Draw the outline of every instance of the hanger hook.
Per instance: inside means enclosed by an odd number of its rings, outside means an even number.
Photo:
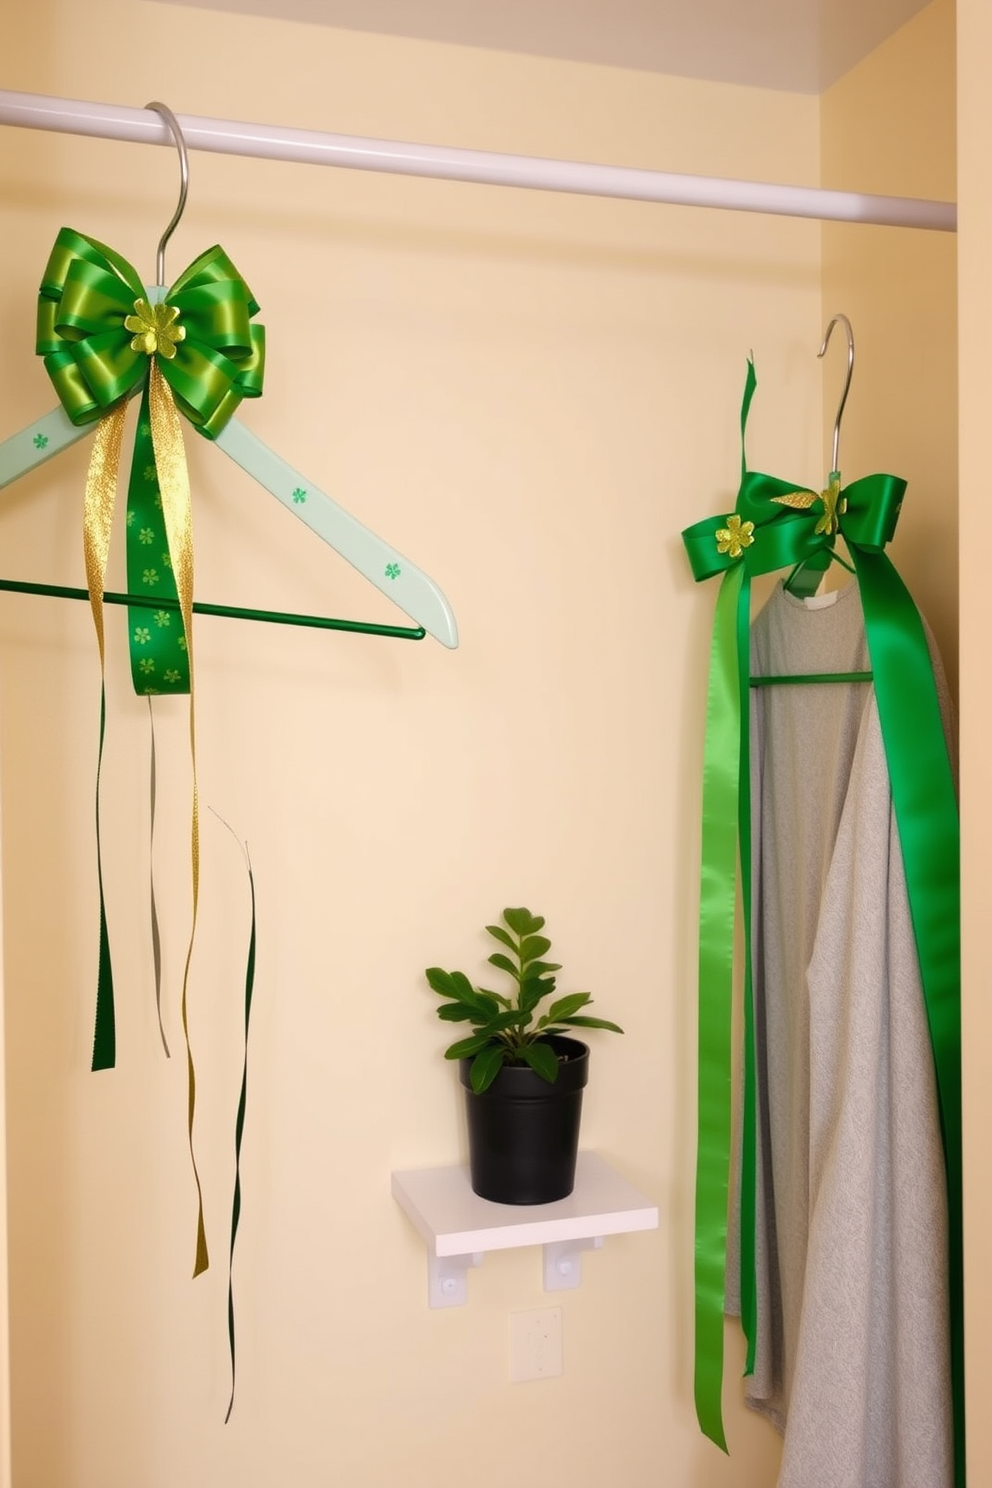
[[[833,328],[839,322],[843,324],[847,340],[848,354],[847,373],[834,424],[831,473],[839,472],[839,442],[841,422],[852,379],[855,353],[853,330],[850,321],[846,315],[838,313],[829,321],[818,355],[821,359],[826,353]]]
[[[189,169],[187,148],[183,133],[176,116],[168,106],[161,102],[153,101],[144,105],[147,109],[155,111],[163,118],[171,134],[179,154],[180,161],[181,183],[179,200],[174,215],[165,229],[159,242],[157,252],[156,269],[158,286],[165,287],[165,248],[183,213],[186,202],[189,180]]]

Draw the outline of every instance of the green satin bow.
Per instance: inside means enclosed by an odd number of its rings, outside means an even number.
[[[78,426],[97,419],[138,387],[149,371],[149,335],[157,342],[151,351],[184,416],[205,436],[214,439],[231,417],[242,398],[261,395],[264,371],[264,327],[251,323],[259,308],[246,284],[222,248],[216,246],[201,254],[164,294],[163,305],[150,306],[138,274],[126,260],[106,245],[66,227],[58,235],[43,277],[39,295],[36,345],[68,417]],[[162,325],[166,305],[176,311],[169,324]]]
[[[712,517],[684,531],[683,539],[695,580],[700,581],[742,565],[751,576],[798,565],[819,570],[817,581],[830,560],[839,532],[848,544],[865,551],[881,551],[894,534],[907,482],[891,475],[871,475],[841,489],[835,472],[825,492],[818,494],[768,475],[745,471],[733,515]]]
[[[721,1405],[727,1207],[729,1190],[731,1019],[736,873],[739,857],[744,938],[744,1081],[741,1210],[741,1303],[750,1372],[755,1357],[757,1309],[754,1267],[755,1180],[755,1057],[751,984],[751,844],[749,730],[750,676],[750,584],[752,576],[791,567],[789,586],[796,594],[811,593],[831,560],[838,533],[844,537],[858,580],[935,1063],[947,1174],[956,1470],[960,1486],[964,1470],[960,1053],[959,825],[952,773],[925,631],[915,604],[884,550],[895,529],[907,483],[890,475],[872,475],[842,488],[836,471],[821,494],[747,469],[742,458],[742,479],[735,511],[699,522],[681,534],[696,581],[723,574],[716,607],[709,674],[704,762],[699,952],[699,1070],[696,1211],[696,1408],[702,1430],[726,1451]],[[741,416],[742,437],[756,381],[750,362]]]

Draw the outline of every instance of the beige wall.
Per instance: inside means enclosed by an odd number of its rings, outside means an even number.
[[[992,817],[989,764],[992,741],[992,715],[989,708],[988,619],[985,595],[983,526],[988,484],[988,434],[992,404],[992,364],[988,355],[992,330],[992,198],[992,107],[986,63],[992,52],[992,18],[983,0],[958,0],[958,169],[960,304],[959,320],[960,362],[962,789],[968,806],[962,822],[964,1030],[965,1202],[965,1273],[968,1303],[966,1345],[970,1482],[974,1485],[992,1481],[992,1425],[987,1408],[992,1382],[992,1291],[988,1263],[988,1237],[992,1223],[992,1193],[989,1182],[989,1130],[992,1123],[992,1033],[988,991],[992,975],[988,921],[988,886],[992,879],[989,822]]]
[[[829,224],[823,228],[824,324],[839,309],[852,319],[856,344],[855,373],[841,431],[840,462],[846,479],[881,470],[903,475],[910,482],[891,554],[937,636],[954,691],[957,677],[957,489],[956,236],[944,233]],[[944,200],[955,199],[955,37],[953,0],[936,0],[822,97],[823,185],[845,189]],[[831,339],[824,385],[824,427],[831,432],[845,365],[842,328]]]
[[[825,318],[843,308],[854,320],[859,355],[840,451],[846,477],[889,468],[911,480],[896,557],[956,669],[954,239],[413,181],[194,155],[190,206],[168,256],[170,277],[210,242],[223,242],[261,300],[271,348],[266,393],[244,422],[439,580],[459,617],[461,649],[202,621],[197,632],[200,796],[249,840],[259,893],[259,957],[238,1260],[239,1393],[226,1429],[226,1239],[238,1081],[246,887],[236,846],[208,812],[191,1018],[201,1095],[197,1133],[214,1267],[195,1283],[177,995],[187,921],[185,712],[177,702],[161,706],[159,884],[163,896],[169,1064],[156,1042],[147,923],[147,738],[143,704],[127,692],[122,618],[111,619],[104,867],[120,991],[120,1069],[87,1074],[96,926],[92,814],[99,681],[87,608],[4,596],[0,604],[1,700],[15,1488],[261,1488],[275,1482],[367,1488],[572,1480],[754,1488],[774,1482],[778,1443],[765,1423],[744,1416],[728,1369],[729,1462],[698,1437],[691,1405],[693,949],[700,721],[711,597],[687,580],[678,529],[732,502],[738,466],[737,419],[746,352],[753,347],[760,381],[748,439],[752,464],[814,483],[825,466],[843,355],[814,359]],[[953,5],[938,0],[821,102],[817,100],[115,0],[43,0],[17,15],[0,58],[0,86],[353,132],[731,176],[953,197]],[[559,1381],[509,1384],[507,1314],[545,1304],[536,1251],[492,1255],[470,1278],[467,1308],[428,1312],[423,1247],[389,1196],[390,1169],[456,1161],[464,1148],[458,1095],[421,969],[433,961],[481,972],[484,923],[511,901],[545,912],[568,987],[589,986],[628,1036],[596,1040],[584,1138],[659,1201],[660,1231],[613,1240],[586,1261],[583,1288],[564,1296],[565,1373]],[[7,131],[0,156],[5,275],[0,287],[2,437],[53,402],[32,348],[34,289],[54,234],[64,222],[114,244],[151,277],[154,245],[175,198],[171,152]],[[217,453],[192,440],[199,597],[389,620],[396,612]],[[84,446],[5,492],[0,517],[3,574],[78,583]],[[979,386],[982,347],[962,335],[962,399]],[[974,28],[982,0],[962,0]]]
[[[934,629],[956,696],[958,683],[958,265],[961,252],[961,530],[968,532],[966,463],[978,454],[968,449],[967,387],[980,364],[977,344],[966,354],[971,316],[967,308],[981,274],[976,261],[967,272],[970,239],[962,216],[961,235],[826,225],[823,232],[824,314],[843,310],[853,318],[857,348],[855,377],[842,431],[841,464],[848,478],[880,468],[909,477],[907,494],[892,552],[903,576]],[[951,200],[957,196],[956,19],[953,0],[936,0],[822,97],[823,183],[850,189]],[[968,1472],[972,1486],[989,1482],[986,1410],[989,1365],[983,1356],[980,1286],[987,1267],[980,1233],[976,1226],[969,1237],[976,1263],[967,1267],[966,1330],[968,1341]],[[985,1003],[973,961],[984,954],[987,909],[971,864],[966,857],[963,891],[967,937],[969,903],[976,924],[963,986],[967,1060],[982,1057],[968,1026]],[[963,754],[974,753],[973,712],[977,674],[968,668],[969,633],[968,542],[962,545],[960,714]],[[844,358],[830,346],[835,366],[824,382],[825,421],[832,424]],[[964,841],[974,839],[976,766],[962,784]],[[983,1176],[973,1158],[965,1175],[966,1215],[982,1202]],[[974,1131],[981,1096],[977,1081],[965,1103],[966,1133]],[[962,158],[976,149],[970,121],[960,130]],[[976,68],[974,78],[984,93],[988,73]]]
[[[860,348],[885,354],[884,375],[858,378],[853,404],[864,417],[851,428],[850,450],[912,477],[897,543],[900,566],[934,625],[953,674],[957,628],[960,623],[960,695],[965,1177],[966,1346],[969,1482],[992,1481],[992,1440],[987,1409],[991,1372],[992,1305],[987,1260],[990,1215],[987,1164],[992,1033],[987,1009],[990,974],[987,886],[992,875],[988,846],[990,719],[986,702],[988,674],[981,523],[987,491],[987,438],[992,392],[988,350],[992,336],[990,180],[992,124],[987,65],[992,43],[988,6],[981,0],[938,0],[825,97],[823,118],[824,183],[959,200],[959,230],[956,240],[905,232],[888,249],[879,230],[824,230],[825,309],[855,304]],[[960,510],[960,607],[957,576],[958,506]],[[959,460],[960,486],[955,502],[955,472]]]
[[[748,349],[761,377],[749,448],[756,465],[815,478],[821,462],[820,231],[818,224],[402,180],[195,155],[189,209],[168,256],[170,274],[219,239],[254,286],[269,334],[268,390],[244,421],[441,582],[459,618],[460,650],[206,622],[197,627],[200,794],[251,846],[259,897],[259,956],[238,1259],[239,1395],[226,1429],[225,1242],[231,1187],[247,890],[236,846],[205,810],[203,892],[190,1007],[200,1091],[197,1137],[215,1265],[192,1283],[193,1193],[185,1148],[183,1060],[163,1060],[154,1024],[147,931],[146,708],[127,691],[121,617],[111,620],[105,837],[108,902],[120,989],[120,1070],[86,1073],[97,932],[92,817],[99,681],[86,607],[5,597],[0,607],[15,1481],[18,1488],[425,1484],[654,1481],[659,1471],[683,1488],[772,1482],[778,1445],[766,1423],[742,1416],[734,1363],[728,1373],[730,1461],[699,1438],[691,1403],[694,951],[700,729],[711,595],[692,586],[681,554],[680,528],[732,503],[738,471],[737,417]],[[816,100],[215,15],[133,0],[44,0],[17,13],[0,69],[3,86],[337,130],[759,179],[816,180],[820,148]],[[508,1383],[508,1313],[545,1304],[536,1251],[492,1255],[470,1278],[468,1307],[433,1314],[425,1306],[425,1250],[389,1195],[390,1169],[454,1162],[464,1146],[457,1090],[421,968],[435,961],[481,971],[484,923],[515,901],[546,914],[568,987],[589,986],[628,1035],[597,1040],[583,1138],[658,1200],[661,1230],[609,1241],[564,1305],[565,1372],[559,1381]],[[174,200],[176,164],[170,152],[26,133],[8,133],[0,162],[5,274],[0,293],[3,432],[16,430],[53,400],[32,350],[33,293],[55,231],[65,222],[116,245],[150,276],[155,242]],[[196,442],[190,453],[195,483],[198,590],[201,598],[390,619],[389,605],[215,452]],[[80,447],[6,493],[0,519],[3,572],[80,583],[79,514],[87,451]],[[168,1030],[178,1049],[178,982],[187,921],[185,711],[168,701],[161,707],[160,838]]]

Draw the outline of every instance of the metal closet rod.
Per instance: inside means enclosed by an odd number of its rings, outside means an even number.
[[[189,149],[407,175],[768,214],[955,232],[955,203],[717,178],[529,157],[358,137],[177,114]],[[174,145],[167,126],[159,115],[146,109],[0,90],[0,124],[154,144]]]

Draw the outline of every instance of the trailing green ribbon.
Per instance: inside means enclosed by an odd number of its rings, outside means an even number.
[[[752,576],[791,567],[794,592],[810,592],[831,560],[837,535],[843,535],[857,575],[934,1058],[948,1188],[952,1374],[957,1484],[964,1483],[964,1429],[960,1057],[959,821],[951,768],[926,636],[916,605],[884,550],[895,531],[906,483],[892,475],[871,475],[842,488],[836,471],[820,494],[745,468],[734,512],[697,523],[681,534],[696,581],[723,575],[714,621],[704,747],[699,962],[699,1072],[696,1213],[696,1408],[702,1431],[726,1451],[722,1419],[723,1327],[731,1115],[729,1035],[732,991],[736,859],[740,857],[745,944],[745,1087],[741,1209],[741,1296],[750,1370],[756,1341],[754,1262],[755,1148],[753,1024],[750,1002],[751,950],[749,711],[750,588]],[[742,412],[742,433],[756,380],[750,362]]]
[[[251,917],[245,976],[244,1023],[244,1052],[241,1087],[235,1129],[235,1181],[233,1193],[228,1275],[228,1331],[231,1368],[231,1391],[224,1424],[230,1420],[235,1398],[236,1378],[236,1335],[233,1278],[233,1263],[242,1205],[241,1155],[247,1104],[248,1072],[248,1050],[256,960],[256,893],[248,848],[245,842],[244,854],[247,871],[250,901]]]
[[[191,840],[193,910],[191,934],[183,977],[182,1019],[187,1052],[191,1157],[195,1080],[187,1024],[187,986],[197,910],[199,862],[192,654],[193,555],[191,505],[180,414],[205,438],[217,438],[244,397],[261,395],[264,372],[264,328],[251,322],[259,307],[226,253],[217,245],[200,255],[169,289],[146,291],[133,267],[110,247],[71,229],[61,229],[51,253],[39,292],[36,345],[66,413],[75,425],[98,424],[85,488],[84,543],[88,587],[100,651],[102,692],[97,784],[97,830],[101,933],[93,1069],[112,1067],[115,1061],[114,993],[99,852],[99,786],[105,727],[103,598],[127,399],[140,388],[142,395],[130,475],[127,520],[128,582],[134,592],[165,601],[160,610],[129,608],[128,632],[133,683],[139,694],[189,693],[193,785]],[[200,1195],[195,1274],[208,1265]]]

